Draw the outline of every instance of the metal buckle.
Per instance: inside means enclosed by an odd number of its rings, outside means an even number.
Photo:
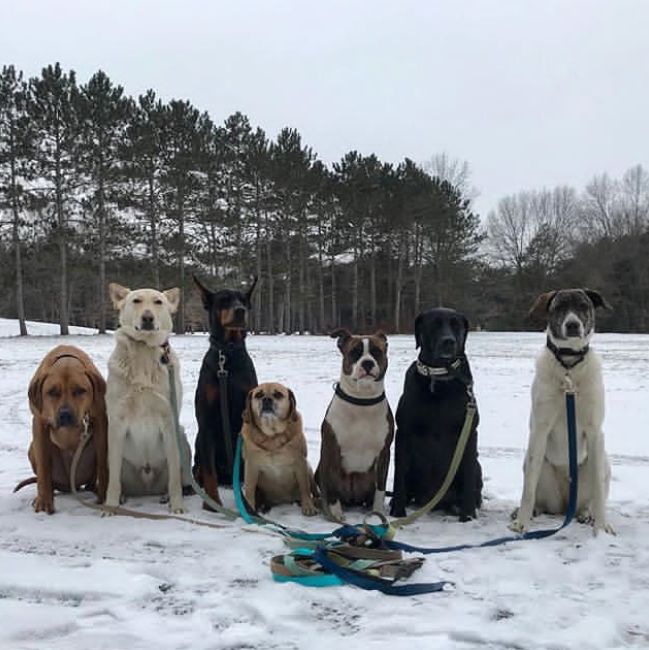
[[[219,354],[217,376],[222,377],[228,374],[227,370],[225,369],[226,357],[219,348]]]

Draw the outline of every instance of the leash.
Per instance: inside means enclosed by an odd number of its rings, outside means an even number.
[[[88,508],[99,511],[104,515],[109,514],[156,521],[165,520],[175,520],[196,525],[214,528],[223,528],[230,527],[224,524],[209,522],[179,515],[158,513],[149,513],[126,508],[119,506],[112,508],[85,499],[79,494],[76,484],[76,474],[77,466],[84,448],[92,436],[92,430],[88,414],[85,414],[83,421],[84,428],[82,432],[79,444],[76,449],[72,461],[70,471],[70,484],[71,492],[75,499],[82,505]]]
[[[432,548],[419,547],[389,540],[384,541],[389,548],[398,549],[408,552],[418,552],[426,555],[433,554],[453,552],[472,549],[492,547],[518,541],[543,539],[554,535],[569,525],[575,517],[577,505],[578,493],[577,429],[576,420],[575,389],[570,374],[566,373],[564,380],[565,404],[566,409],[568,444],[569,460],[569,496],[567,509],[562,524],[555,528],[530,531],[520,534],[501,537],[478,544],[464,544],[452,546]]]

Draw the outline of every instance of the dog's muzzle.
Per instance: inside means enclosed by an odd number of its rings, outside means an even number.
[[[454,358],[456,355],[456,341],[454,337],[450,336],[446,336],[440,340],[439,345],[439,356],[442,358]]]
[[[155,328],[155,320],[154,315],[150,312],[145,312],[141,318],[141,329],[147,331],[153,331]]]
[[[582,335],[582,331],[581,324],[577,321],[571,320],[566,322],[564,326],[565,336],[568,338],[580,338]]]
[[[56,423],[57,428],[62,427],[71,427],[76,425],[76,418],[74,412],[70,407],[65,406],[58,410],[57,416]]]
[[[272,414],[274,413],[274,407],[272,398],[264,397],[261,401],[261,414],[269,413]]]

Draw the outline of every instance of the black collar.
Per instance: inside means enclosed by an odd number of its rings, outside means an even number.
[[[386,399],[385,392],[382,392],[379,396],[370,398],[359,398],[351,396],[346,393],[341,389],[338,383],[335,386],[335,394],[342,400],[357,406],[369,406],[378,404]]]
[[[551,351],[553,355],[563,368],[568,369],[573,368],[584,360],[589,351],[589,345],[587,345],[583,348],[579,350],[575,350],[571,348],[560,348],[553,343],[548,336],[546,343],[547,348]],[[571,363],[567,363],[564,357],[571,357],[575,360]]]
[[[223,352],[227,354],[227,352],[232,352],[245,349],[245,337],[243,337],[237,341],[224,341],[219,339],[212,334],[211,334],[209,338],[210,343],[210,347]]]

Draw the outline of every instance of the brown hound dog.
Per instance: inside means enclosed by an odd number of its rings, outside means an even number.
[[[16,486],[14,492],[31,483],[37,483],[37,495],[33,502],[34,511],[54,513],[54,489],[64,492],[70,492],[70,467],[74,453],[79,444],[83,431],[87,426],[93,435],[84,449],[78,465],[75,480],[77,489],[83,486],[95,490],[99,504],[104,501],[107,484],[107,421],[105,403],[105,381],[87,354],[77,347],[62,345],[51,350],[42,361],[31,380],[28,391],[29,402],[32,415],[32,441],[29,448],[28,457],[36,476],[23,481]]]

